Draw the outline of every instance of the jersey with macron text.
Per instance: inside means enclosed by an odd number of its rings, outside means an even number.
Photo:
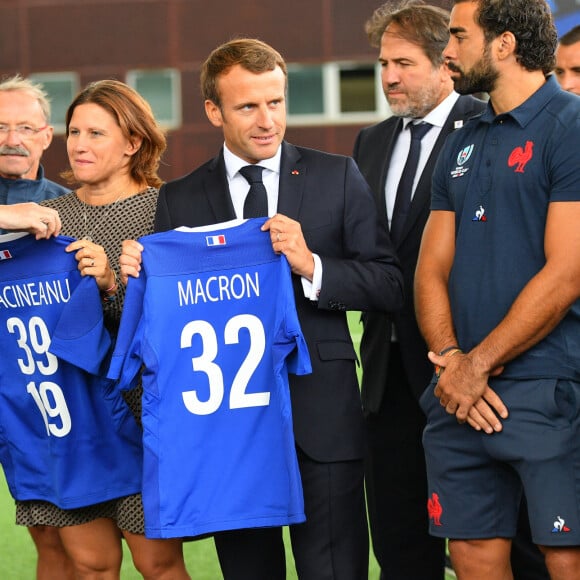
[[[147,537],[156,538],[194,536],[223,530],[292,524],[305,521],[301,483],[294,444],[288,373],[305,374],[312,372],[307,348],[298,323],[288,261],[273,252],[268,232],[259,230],[265,219],[234,221],[203,228],[183,228],[140,238],[143,247],[141,276],[129,280],[118,339],[109,373],[112,378],[121,377],[120,386],[130,387],[142,364],[146,366],[143,375],[144,480],[143,499]]]

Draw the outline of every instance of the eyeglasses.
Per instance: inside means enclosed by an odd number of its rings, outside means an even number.
[[[12,131],[16,132],[20,137],[25,138],[29,138],[44,130],[50,126],[48,125],[39,128],[35,128],[29,125],[18,125],[15,127],[11,127],[8,125],[0,124],[0,137],[6,136]]]

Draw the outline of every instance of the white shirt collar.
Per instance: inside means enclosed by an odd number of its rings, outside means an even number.
[[[225,165],[228,179],[230,181],[235,177],[240,168],[250,164],[230,151],[225,142],[223,148]],[[273,157],[259,161],[258,165],[263,167],[275,173],[279,174],[280,170],[281,154],[281,145]]]
[[[424,117],[421,121],[427,122],[436,127],[442,128],[446,121],[459,96],[458,92],[452,91],[448,96]],[[403,118],[403,129],[406,129],[408,124],[418,120],[406,117],[408,118]]]

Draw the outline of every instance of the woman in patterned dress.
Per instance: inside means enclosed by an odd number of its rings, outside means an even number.
[[[58,210],[62,224],[61,234],[78,239],[67,247],[67,251],[74,252],[81,274],[94,277],[102,294],[105,323],[114,340],[119,325],[125,291],[120,283],[118,258],[123,240],[136,238],[153,232],[153,225],[158,189],[161,183],[157,170],[161,156],[166,147],[165,137],[157,125],[149,105],[132,89],[119,81],[105,80],[91,84],[78,95],[68,109],[66,118],[67,150],[71,169],[62,175],[79,186],[74,192],[42,204]],[[190,579],[185,567],[180,539],[162,540],[146,539],[144,535],[144,519],[140,493],[81,508],[65,510],[45,501],[17,501],[17,524],[29,526],[55,526],[63,544],[74,565],[76,576],[83,579],[115,580],[119,578],[122,555],[121,537],[127,541],[135,566],[145,579]],[[126,400],[138,421],[140,414],[140,388],[129,393]]]

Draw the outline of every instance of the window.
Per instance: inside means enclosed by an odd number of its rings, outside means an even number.
[[[323,114],[324,110],[323,89],[323,80],[322,67],[318,66],[303,66],[296,65],[288,67],[288,115],[318,115]]]
[[[178,71],[174,69],[163,69],[159,70],[135,70],[127,72],[127,83],[135,89],[150,105],[158,123],[165,128],[173,128],[181,126],[181,95],[180,76]]]
[[[317,65],[306,65],[292,64],[288,65],[288,125],[325,124],[375,122],[389,115],[389,110],[382,90],[379,64],[347,62],[340,63],[334,62]]]
[[[66,130],[66,111],[79,90],[79,85],[78,74],[71,72],[63,72],[61,73],[38,73],[29,75],[30,79],[43,85],[44,89],[49,96],[51,104],[51,122],[57,134],[64,134]]]
[[[340,90],[340,105],[342,113],[359,112],[373,112],[376,110],[375,91],[375,71],[373,66],[370,65],[366,66],[355,66],[339,68]]]

